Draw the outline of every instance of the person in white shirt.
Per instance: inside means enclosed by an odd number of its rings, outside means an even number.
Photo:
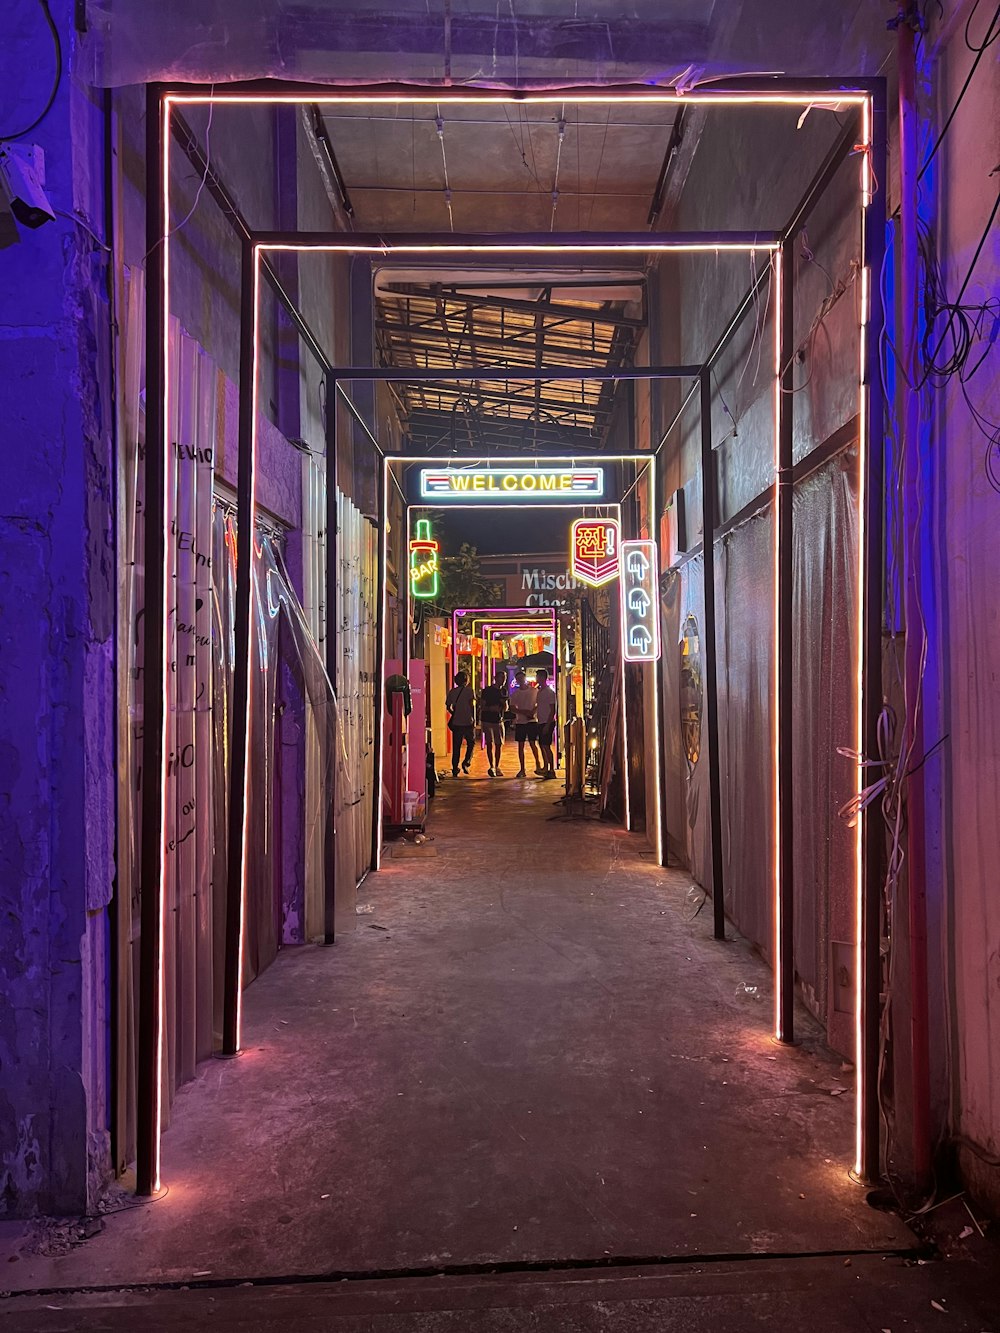
[[[548,684],[548,671],[540,668],[536,673],[537,687],[535,691],[537,728],[537,739],[542,752],[543,768],[540,777],[553,780],[556,776],[554,768],[553,743],[556,720],[557,698],[554,690]]]
[[[536,690],[527,684],[525,671],[520,667],[515,673],[515,689],[509,694],[509,703],[515,713],[515,740],[517,740],[520,769],[516,776],[523,779],[526,775],[524,764],[524,751],[525,741],[529,744],[535,760],[536,774],[541,776],[545,770],[541,767],[537,745],[537,723],[535,719]]]

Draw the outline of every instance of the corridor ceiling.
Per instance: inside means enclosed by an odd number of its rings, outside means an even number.
[[[663,105],[463,105],[445,102],[410,106],[315,108],[316,125],[339,181],[354,229],[376,233],[639,231],[651,227],[662,207],[668,172],[683,131],[684,111]],[[645,323],[643,271],[608,277],[543,275],[524,267],[490,275],[429,274],[424,281],[393,281],[385,274],[377,289],[376,343],[380,364],[446,370],[501,363],[526,367],[615,368],[632,364]],[[398,387],[397,399],[413,448],[599,449],[606,440],[616,391],[612,382],[511,382]]]
[[[188,0],[161,16],[135,0],[86,0],[90,27],[83,43],[98,83],[164,76],[204,81],[275,77],[346,83],[484,87],[649,84],[687,88],[732,74],[872,72],[885,21],[861,0],[842,7],[811,0],[779,0],[762,11],[744,0],[589,0],[510,0],[509,5],[480,7],[470,0],[257,0]],[[721,113],[690,106],[565,103],[458,104],[445,96],[440,103],[310,106],[304,112],[343,228],[368,233],[468,233],[654,232],[670,225],[698,145]],[[616,368],[634,365],[646,325],[644,260],[637,256],[632,272],[598,275],[567,259],[568,274],[541,272],[528,263],[487,274],[461,274],[449,267],[401,279],[382,267],[376,289],[376,352],[379,365],[448,370],[490,365]],[[615,383],[515,380],[393,387],[411,448],[594,450],[606,446],[615,403]],[[712,218],[700,211],[696,224],[703,229],[775,227],[785,220],[779,200],[758,199],[759,217],[730,218],[722,194]],[[720,171],[742,170],[737,133],[720,163]],[[150,50],[161,53],[157,68],[148,67]]]

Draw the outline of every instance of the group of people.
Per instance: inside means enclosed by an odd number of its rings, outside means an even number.
[[[553,744],[556,716],[556,694],[548,682],[548,672],[544,669],[536,670],[536,686],[528,685],[525,670],[520,668],[515,673],[514,688],[508,692],[505,672],[499,671],[493,683],[483,688],[477,700],[465,672],[458,672],[445,701],[452,738],[452,776],[457,779],[460,772],[468,774],[474,749],[477,712],[482,727],[491,778],[504,776],[500,766],[506,726],[512,717],[519,762],[518,778],[525,778],[525,744],[529,747],[535,762],[535,775],[542,779],[555,779]],[[463,743],[465,748],[464,759],[460,759]]]

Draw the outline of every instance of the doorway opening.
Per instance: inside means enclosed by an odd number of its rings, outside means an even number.
[[[273,288],[275,257],[312,251],[451,266],[575,255],[606,263],[636,254],[765,255],[773,305],[774,386],[773,529],[774,707],[773,822],[769,840],[774,869],[772,961],[776,975],[775,1033],[789,1041],[795,981],[790,829],[791,548],[793,340],[791,336],[792,245],[810,211],[857,141],[861,143],[860,208],[864,245],[860,275],[858,446],[859,496],[857,690],[858,755],[868,748],[872,697],[877,698],[878,585],[870,557],[877,544],[878,448],[868,448],[882,427],[870,370],[880,330],[879,294],[871,276],[877,270],[882,228],[872,189],[872,167],[883,143],[879,88],[862,84],[846,89],[829,81],[822,86],[721,89],[703,97],[718,106],[810,108],[834,101],[860,116],[860,141],[852,123],[838,139],[786,228],[770,233],[587,238],[421,236],[405,239],[360,235],[332,239],[328,233],[249,233],[243,237],[236,625],[234,763],[230,777],[230,815],[226,1045],[238,1050],[248,824],[245,749],[251,718],[244,677],[252,646],[249,600],[251,551],[254,530],[260,298],[263,285]],[[164,319],[169,315],[169,206],[165,195],[173,116],[191,105],[228,102],[423,103],[426,95],[235,89],[223,91],[157,89],[151,104],[151,291],[149,330],[147,513],[163,512],[163,476],[156,473],[169,451]],[[154,599],[147,611],[148,642],[148,771],[159,776],[143,790],[143,964],[140,977],[141,1047],[150,1063],[142,1082],[142,1179],[154,1181],[161,1092],[163,966],[156,943],[162,937],[164,852],[162,816],[167,711],[155,689],[162,664],[162,608]],[[702,546],[705,742],[700,749],[715,769],[711,793],[712,884],[716,931],[724,928],[722,817],[718,778],[718,719],[714,696],[714,550],[721,528],[715,508],[717,482],[712,423],[714,367],[764,286],[757,278],[714,347],[700,348],[694,365],[666,368],[666,373],[692,380],[677,415],[697,401],[702,413],[700,476],[706,511]],[[865,836],[868,814],[862,809],[857,846],[856,993],[859,1152],[857,1164],[867,1176],[863,1151],[877,1152],[877,1105],[871,1034],[877,1051],[878,976],[876,879]],[[327,404],[335,402],[342,383],[368,381],[422,386],[524,382],[662,379],[665,369],[547,367],[538,367],[456,369],[436,364],[372,368],[326,364]],[[379,586],[382,605],[374,702],[381,708],[387,662],[389,563],[393,558],[398,586],[400,552],[390,546],[390,487],[401,489],[403,513],[410,502],[392,468],[435,459],[430,449],[411,457],[388,451],[381,457]],[[617,502],[640,508],[627,540],[667,544],[660,527],[670,499],[654,485],[656,448],[624,454],[632,466],[641,455],[648,478]],[[641,661],[627,665],[623,652],[622,723],[623,782],[628,788],[636,712],[628,707],[636,674],[652,679],[644,701],[660,697],[661,673]],[[677,102],[678,95],[657,93],[579,94],[580,103]],[[652,763],[661,771],[654,785],[658,854],[664,858],[662,744],[655,745]],[[150,543],[146,576],[152,590],[163,589],[165,540]],[[336,498],[336,420],[329,421],[327,511]],[[373,861],[378,865],[385,811],[378,782]],[[507,94],[464,94],[447,98],[454,103],[504,103]],[[335,586],[334,521],[328,523],[327,584]],[[662,728],[662,709],[642,708],[642,728]],[[494,462],[503,456],[491,447],[468,454]],[[651,628],[636,638],[638,648],[652,646]],[[580,635],[600,639],[599,629],[590,621]],[[625,794],[625,824],[629,826],[634,805]],[[527,100],[547,104],[553,96],[529,93]],[[396,606],[398,625],[410,623]],[[377,770],[384,778],[384,745]],[[447,470],[454,454],[439,459]]]

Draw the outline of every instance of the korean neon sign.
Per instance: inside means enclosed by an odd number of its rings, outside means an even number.
[[[420,494],[422,499],[435,501],[496,502],[548,501],[557,500],[588,502],[601,498],[604,493],[604,469],[600,467],[585,468],[550,466],[527,468],[484,465],[458,469],[437,470],[425,468],[420,470]]]
[[[658,560],[656,542],[649,540],[628,540],[621,543],[620,558],[620,601],[623,656],[625,661],[638,662],[658,660],[660,654],[659,615],[657,591]]]
[[[575,578],[593,587],[598,587],[610,581],[618,575],[620,538],[618,520],[601,518],[579,518],[572,522],[570,536],[570,564],[572,573]]]
[[[432,539],[429,519],[417,519],[415,527],[415,535],[409,544],[409,572],[411,592],[414,598],[427,599],[436,597],[439,589],[439,543]]]

